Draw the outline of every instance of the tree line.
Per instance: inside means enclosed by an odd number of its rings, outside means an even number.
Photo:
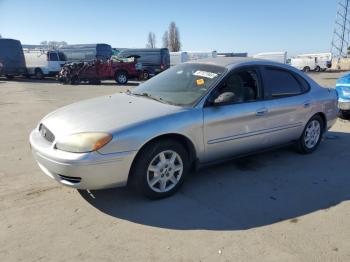
[[[162,39],[162,47],[167,48],[168,48],[170,52],[177,52],[181,50],[182,43],[181,45],[179,30],[175,23],[176,22],[171,22],[167,31],[164,32]],[[149,32],[146,47],[149,48],[156,48],[156,36],[154,32]]]

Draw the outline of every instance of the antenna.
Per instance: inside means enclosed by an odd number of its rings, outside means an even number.
[[[338,2],[338,8],[336,16],[335,24],[331,46],[331,52],[333,56],[338,57],[346,57],[347,55],[347,50],[349,46],[350,24],[350,0],[342,0]]]

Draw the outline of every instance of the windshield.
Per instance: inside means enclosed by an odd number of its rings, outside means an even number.
[[[184,106],[188,106],[193,104],[201,98],[211,87],[221,74],[225,71],[224,67],[205,64],[196,64],[186,63],[171,68],[154,77],[140,85],[131,92],[130,94],[146,96],[160,101],[166,103]]]

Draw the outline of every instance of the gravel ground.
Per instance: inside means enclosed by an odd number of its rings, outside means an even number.
[[[124,91],[128,88],[132,88],[138,83],[133,83],[126,87],[117,87],[114,82],[106,82],[99,86],[80,85],[76,86],[64,86],[52,81],[17,80],[8,82],[0,78],[0,261],[243,261],[350,261],[350,179],[349,175],[350,143],[350,122],[345,120],[338,120],[336,124],[326,135],[319,149],[314,154],[305,156],[296,154],[293,148],[285,148],[229,162],[194,173],[186,182],[180,192],[171,198],[159,201],[146,200],[125,189],[116,189],[92,192],[78,191],[58,185],[39,170],[30,153],[28,141],[28,134],[45,114],[61,106],[87,98]],[[333,87],[340,73],[309,74],[313,79],[326,86]]]

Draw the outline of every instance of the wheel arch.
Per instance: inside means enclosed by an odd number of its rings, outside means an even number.
[[[126,74],[128,76],[129,75],[127,70],[123,69],[119,69],[115,71],[114,76],[116,78],[118,73],[122,72]]]
[[[327,119],[325,113],[321,112],[316,112],[318,113],[313,114],[308,121],[311,121],[309,120],[316,116],[320,116],[323,121],[322,131],[325,132],[327,128]]]
[[[191,139],[186,136],[182,134],[176,133],[165,133],[167,134],[162,134],[157,136],[150,139],[141,146],[134,158],[129,172],[128,178],[128,182],[129,182],[133,172],[132,171],[135,164],[137,160],[140,156],[142,152],[145,147],[162,140],[172,140],[178,142],[185,147],[185,149],[189,152],[190,164],[191,168],[196,163],[197,157],[197,152],[195,148],[195,146]]]

